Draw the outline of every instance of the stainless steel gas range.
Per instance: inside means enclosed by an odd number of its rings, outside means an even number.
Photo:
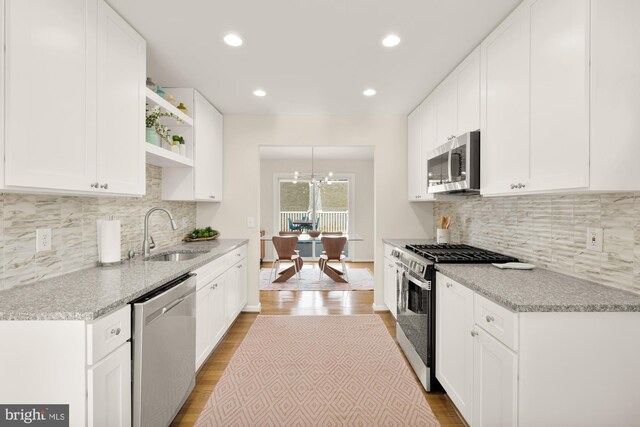
[[[497,253],[461,244],[413,244],[401,249],[394,249],[391,254],[396,260],[397,278],[397,339],[406,356],[425,389],[431,391],[442,389],[435,377],[435,345],[436,341],[435,312],[435,277],[435,263],[494,263],[513,262],[517,259]]]

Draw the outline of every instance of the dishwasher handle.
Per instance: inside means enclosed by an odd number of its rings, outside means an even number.
[[[162,314],[164,314],[166,313],[185,300],[186,297],[182,297],[180,298],[169,305],[163,308],[162,309]]]

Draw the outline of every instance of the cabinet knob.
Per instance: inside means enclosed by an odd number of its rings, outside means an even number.
[[[99,186],[99,187],[104,189],[108,189],[108,183],[106,183],[104,184]]]
[[[93,188],[98,188],[99,184],[100,183],[94,182],[96,183],[92,183],[89,185]]]
[[[115,328],[110,331],[110,333],[112,336],[116,336],[120,334],[121,332],[121,328],[117,327],[119,328]]]
[[[517,188],[518,187],[514,184],[510,184],[510,188],[513,189]]]
[[[525,188],[526,186],[525,184],[521,183],[519,183],[518,186],[518,188]]]
[[[214,195],[210,195],[209,197],[210,199],[214,199],[217,197]]]
[[[494,317],[493,317],[489,315],[486,316],[486,321],[489,323],[494,321],[495,320]]]
[[[239,265],[235,267],[238,269],[242,268],[242,265]]]
[[[474,330],[473,329],[470,333],[472,337],[476,337],[478,334],[479,333]]]
[[[219,284],[213,284],[211,287],[212,290],[216,289],[218,285]]]
[[[450,283],[446,283],[446,287],[449,288],[451,288],[453,285]]]

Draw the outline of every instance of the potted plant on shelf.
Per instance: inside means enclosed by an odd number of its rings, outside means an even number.
[[[181,142],[179,141],[184,139],[180,136],[178,135],[173,135],[172,138],[171,147],[171,151],[177,154],[180,154],[180,151],[179,147],[180,143]]]
[[[177,147],[177,153],[183,156],[186,156],[186,147],[185,142],[183,137],[179,135],[173,135],[172,139],[173,141],[172,151],[173,151],[173,147]]]
[[[169,143],[169,139],[171,131],[169,127],[160,123],[160,119],[163,117],[171,117],[176,119],[177,123],[182,123],[181,119],[172,113],[161,110],[160,106],[155,105],[152,109],[147,109],[146,114],[146,141],[151,144],[158,146],[161,146],[161,141],[163,140]]]

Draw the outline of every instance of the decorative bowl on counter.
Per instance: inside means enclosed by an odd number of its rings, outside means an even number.
[[[309,236],[313,238],[317,238],[319,236],[321,232],[317,230],[310,230],[308,233]]]
[[[182,241],[188,242],[205,241],[214,240],[220,236],[220,232],[211,228],[210,226],[206,228],[200,229],[196,228],[189,234],[184,237]]]

